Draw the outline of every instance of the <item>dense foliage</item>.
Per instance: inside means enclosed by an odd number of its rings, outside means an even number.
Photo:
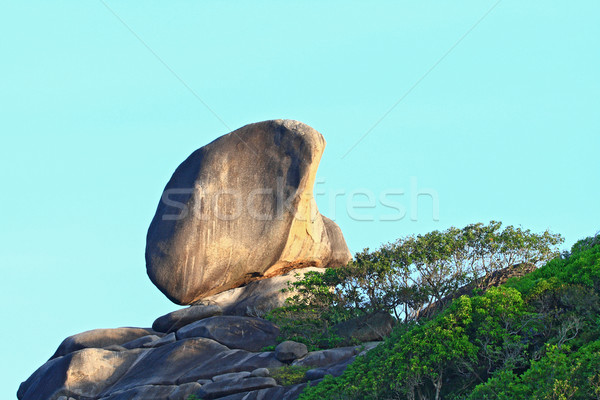
[[[503,228],[501,223],[493,221],[488,224],[472,224],[460,229],[456,228],[419,235],[408,236],[382,246],[373,252],[367,249],[355,255],[355,259],[345,267],[327,270],[323,273],[313,272],[306,274],[303,280],[293,283],[290,289],[293,293],[285,307],[274,310],[267,318],[279,324],[284,338],[303,342],[313,349],[330,347],[351,343],[335,334],[333,327],[337,324],[350,319],[382,312],[392,314],[398,322],[407,324],[427,315],[431,304],[445,305],[455,297],[461,287],[471,285],[476,288],[484,282],[483,278],[497,271],[515,264],[524,263],[541,265],[559,254],[556,247],[563,240],[560,236],[547,231],[539,234],[511,226]]]
[[[300,398],[305,400],[328,399],[465,399],[474,400],[497,399],[600,399],[600,237],[584,239],[574,245],[571,251],[548,262],[536,271],[521,278],[514,278],[501,287],[492,288],[478,295],[462,296],[454,300],[449,307],[431,318],[398,324],[391,335],[384,343],[357,360],[338,378],[327,377],[318,385],[307,388]]]

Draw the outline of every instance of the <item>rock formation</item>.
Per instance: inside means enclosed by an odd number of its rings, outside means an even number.
[[[202,399],[295,399],[307,384],[306,382],[284,387],[270,376],[271,372],[290,364],[310,368],[306,373],[306,379],[316,383],[327,374],[339,376],[359,353],[369,350],[381,342],[371,342],[364,345],[309,352],[303,344],[289,341],[279,344],[274,351],[261,351],[266,346],[275,346],[278,328],[266,320],[254,317],[214,316],[194,310],[198,320],[188,322],[170,334],[155,331],[148,328],[124,328],[95,330],[68,337],[59,347],[54,356],[19,387],[17,397],[21,400],[183,400],[193,394]],[[191,306],[198,308],[209,306]],[[143,331],[147,335],[139,336]]]
[[[374,347],[378,343],[367,343],[363,346],[309,352],[305,345],[289,341],[277,344],[279,328],[262,317],[272,309],[281,306],[290,294],[281,292],[289,282],[302,277],[306,272],[346,264],[351,257],[340,229],[335,223],[319,214],[312,193],[317,167],[325,145],[323,137],[315,130],[297,121],[277,120],[248,125],[222,137],[196,151],[178,167],[167,185],[147,235],[146,259],[148,275],[158,288],[175,303],[192,305],[157,318],[151,328],[98,329],[71,336],[64,340],[51,358],[19,386],[17,397],[22,400],[186,400],[191,394],[203,399],[296,399],[310,380],[315,383],[328,374],[338,376],[358,354]],[[283,387],[270,374],[288,364],[309,368],[303,383]]]
[[[313,188],[318,165],[325,146],[325,141],[320,133],[305,124],[290,120],[273,120],[248,125],[219,138],[191,154],[176,170],[166,187],[147,235],[146,260],[148,274],[153,283],[170,299],[178,304],[191,304],[205,297],[244,285],[253,280],[280,275],[293,269],[309,267],[333,267],[346,264],[351,257],[340,229],[334,222],[320,215],[313,197]]]

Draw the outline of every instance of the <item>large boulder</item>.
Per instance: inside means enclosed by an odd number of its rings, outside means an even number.
[[[318,165],[325,146],[325,141],[320,133],[305,124],[290,120],[273,120],[248,125],[219,138],[191,154],[176,170],[166,186],[147,235],[146,256],[147,273],[154,284],[170,299],[178,304],[191,304],[207,296],[244,285],[253,280],[279,275],[296,268],[342,266],[352,259],[340,229],[334,222],[320,215],[313,197],[313,189]]]

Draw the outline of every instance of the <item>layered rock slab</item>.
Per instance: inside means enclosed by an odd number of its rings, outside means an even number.
[[[201,386],[200,384],[194,382],[180,386],[166,385],[148,385],[136,387],[132,389],[114,393],[106,397],[102,397],[100,400],[147,400],[151,399],[155,400],[159,399],[172,400],[186,400],[191,395],[195,395],[200,390]]]
[[[122,327],[124,328],[96,329],[87,331],[67,337],[59,346],[51,359],[57,358],[81,349],[88,348],[101,348],[113,345],[121,345],[131,341],[137,339],[150,335],[155,335],[162,336],[163,334],[148,328]]]
[[[119,378],[117,382],[104,390],[102,395],[107,395],[116,392],[130,390],[138,386],[155,385],[172,385],[192,382],[193,380],[181,382],[179,378],[187,372],[192,370],[200,363],[211,359],[217,355],[230,349],[210,339],[202,338],[193,338],[191,339],[183,340],[148,351],[139,358],[138,362]]]
[[[176,336],[178,340],[194,337],[200,337],[212,339],[232,349],[241,349],[249,351],[259,351],[263,348],[269,346],[274,345],[279,334],[279,328],[271,322],[257,318],[234,316],[213,316],[187,325],[176,332]]]
[[[199,362],[195,368],[178,379],[180,383],[210,379],[217,375],[246,371],[253,371],[257,369],[264,368],[270,369],[283,367],[285,365],[276,359],[273,352],[262,352],[256,353],[238,349],[234,349],[217,354],[212,358],[203,362]]]
[[[219,400],[271,400],[275,399],[280,400],[293,400],[297,399],[307,385],[306,383],[299,384],[285,387],[280,386],[271,388],[239,393],[230,395],[224,397],[220,397]],[[311,384],[315,382],[311,382]]]
[[[249,377],[251,378],[219,381],[212,382],[202,386],[198,393],[199,396],[203,399],[211,399],[220,398],[232,394],[274,387],[278,385],[273,378],[267,377]]]
[[[219,305],[213,304],[209,304],[207,305],[194,305],[187,308],[178,310],[164,315],[155,320],[152,327],[155,331],[169,333],[174,332],[183,327],[189,324],[203,319],[222,314],[222,309]]]
[[[325,146],[325,141],[320,133],[305,124],[290,120],[273,120],[248,125],[221,137],[194,152],[179,166],[166,186],[147,235],[146,258],[147,272],[153,283],[170,299],[178,304],[191,304],[207,296],[244,285],[253,280],[282,274],[292,269],[311,266],[320,267],[333,267],[345,264],[352,258],[340,229],[334,222],[320,215],[313,197],[313,189],[317,168]]]

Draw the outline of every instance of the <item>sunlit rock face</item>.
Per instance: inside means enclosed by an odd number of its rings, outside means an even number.
[[[319,132],[301,122],[290,120],[271,120],[248,125],[221,137],[191,154],[176,170],[165,188],[147,235],[146,256],[147,273],[152,281],[169,299],[178,304],[191,304],[207,296],[244,285],[253,280],[280,275],[297,268],[312,267],[333,267],[345,264],[352,258],[339,227],[319,213],[312,193],[318,166],[325,147],[325,140]]]

